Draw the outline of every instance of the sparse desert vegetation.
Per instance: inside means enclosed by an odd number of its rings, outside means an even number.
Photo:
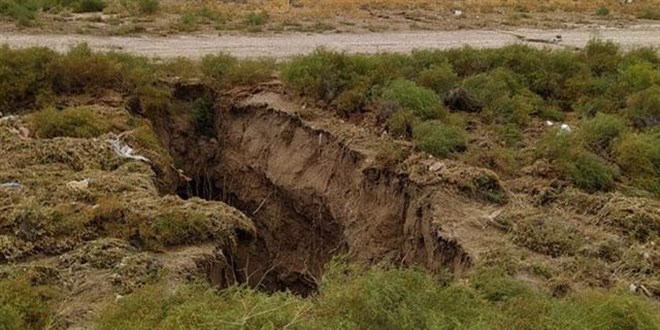
[[[555,49],[513,45],[496,49],[417,50],[409,54],[354,55],[323,49],[289,59],[238,59],[221,53],[198,60],[146,58],[118,52],[95,52],[82,43],[61,54],[45,48],[0,48],[0,197],[0,329],[43,329],[79,325],[101,329],[255,328],[438,329],[658,329],[660,206],[660,54],[653,48],[623,49],[610,41],[592,40],[583,50]],[[171,10],[173,4],[154,1],[120,2],[147,16]],[[257,29],[271,23],[277,15],[255,10],[240,23]],[[605,4],[584,5],[559,1],[527,6],[534,12],[554,4],[592,12]],[[220,16],[209,10],[202,15],[209,22]],[[117,4],[107,1],[104,12]]]
[[[659,20],[657,0],[637,1],[623,5],[619,2],[606,0],[582,2],[555,0],[539,3],[532,1],[518,1],[514,2],[499,0],[441,2],[425,0],[406,1],[394,0],[379,1],[367,0],[354,1],[338,0],[308,0],[286,1],[276,0],[258,1],[254,0],[213,2],[153,0],[4,0],[0,2],[0,16],[22,29],[31,29],[37,31],[56,31],[95,34],[169,34],[198,32],[213,33],[217,31],[274,32],[372,32],[392,30],[413,30],[481,28],[487,26],[504,28],[513,26],[560,27],[564,24],[565,15],[571,15],[575,21],[596,21],[600,24],[609,24],[613,22],[633,22],[638,19]],[[462,15],[454,16],[453,10],[460,10]]]

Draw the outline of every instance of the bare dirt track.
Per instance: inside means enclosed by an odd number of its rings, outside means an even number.
[[[414,49],[444,49],[468,45],[475,47],[493,48],[519,42],[543,45],[551,45],[541,41],[549,41],[558,35],[562,35],[562,41],[552,47],[582,47],[592,38],[611,40],[625,47],[660,47],[660,24],[630,26],[626,28],[605,28],[589,27],[567,30],[543,30],[521,29],[509,31],[470,30],[456,31],[429,31],[352,34],[284,34],[225,36],[210,35],[163,37],[109,37],[78,35],[68,35],[0,33],[0,43],[15,47],[44,46],[58,50],[65,50],[78,43],[87,42],[93,49],[123,51],[140,55],[162,57],[181,57],[198,58],[208,54],[223,52],[239,57],[270,57],[283,58],[310,52],[319,47],[355,53],[408,52]]]

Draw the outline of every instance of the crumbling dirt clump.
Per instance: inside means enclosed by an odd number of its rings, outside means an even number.
[[[54,286],[70,297],[71,303],[63,304],[57,312],[55,326],[64,328],[89,322],[98,309],[114,299],[148,283],[165,279],[178,282],[196,277],[205,281],[210,273],[225,272],[227,276],[216,278],[216,285],[225,286],[237,283],[231,258],[240,244],[249,244],[254,234],[254,227],[250,219],[237,210],[221,202],[195,199],[183,200],[175,195],[163,195],[163,188],[176,185],[184,178],[175,168],[171,158],[159,143],[149,125],[128,126],[126,131],[112,131],[93,138],[58,137],[44,138],[23,134],[30,125],[23,117],[4,117],[0,122],[0,209],[0,269],[11,276],[28,276],[34,283]],[[144,160],[127,158],[118,154],[112,144],[113,140],[134,148],[133,155],[145,156]],[[169,252],[192,244],[205,246],[204,263],[198,257],[202,254]],[[130,116],[123,110],[114,108],[94,113],[102,119],[105,113],[112,113],[113,118]],[[177,267],[193,256],[198,259],[190,262],[196,267]],[[176,256],[177,261],[169,261],[170,255]]]

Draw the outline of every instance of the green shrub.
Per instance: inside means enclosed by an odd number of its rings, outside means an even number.
[[[395,137],[411,138],[412,136],[413,128],[419,120],[410,110],[400,110],[393,113],[390,117],[387,122],[387,128],[391,134]]]
[[[141,14],[153,14],[157,13],[160,9],[160,0],[139,0],[137,1],[138,5],[138,9]]]
[[[429,89],[435,91],[437,95],[444,96],[460,81],[450,64],[444,63],[440,65],[433,65],[430,67],[421,71],[415,81],[421,86]]]
[[[42,285],[32,285],[26,277],[22,276],[21,277],[5,279],[0,280],[0,329],[44,329],[49,325],[53,318],[55,313],[55,304],[60,297],[59,292],[53,287]]]
[[[580,137],[593,152],[604,154],[609,152],[613,140],[619,137],[626,127],[625,123],[619,116],[599,113],[592,119],[583,121],[580,128]]]
[[[594,117],[598,112],[607,113],[613,113],[617,108],[616,102],[605,96],[600,97],[583,97],[578,100],[572,106],[574,111],[578,113],[581,117],[585,118]]]
[[[91,12],[101,12],[105,8],[107,4],[106,4],[105,0],[74,0],[66,4],[72,8],[76,12],[82,13]],[[64,1],[67,2],[69,1]]]
[[[639,18],[653,20],[660,20],[660,9],[652,5],[646,5],[646,6],[642,8],[638,11],[637,16]]]
[[[202,58],[201,65],[201,69],[204,75],[216,81],[222,81],[225,77],[231,68],[235,66],[237,62],[237,59],[229,55],[223,54],[219,54],[217,55],[208,55]]]
[[[654,133],[648,133],[626,134],[614,147],[614,153],[617,163],[628,177],[632,179],[633,183],[637,186],[655,193],[660,193],[660,133],[656,132]]]
[[[497,268],[488,268],[486,269],[480,269],[471,276],[472,284],[487,301],[492,302],[504,302],[518,297],[531,295],[530,288],[525,286],[509,277],[508,274],[501,269]]]
[[[587,43],[587,45],[583,51],[586,63],[590,66],[592,73],[597,76],[601,76],[605,74],[615,73],[617,69],[619,62],[621,59],[620,49],[618,45],[611,41],[604,41],[593,39]]]
[[[608,16],[610,14],[610,10],[606,7],[602,6],[596,9],[596,15],[601,16]]]
[[[170,246],[182,244],[190,244],[204,242],[213,238],[213,226],[208,216],[193,212],[174,212],[159,215],[154,219],[154,223],[152,227],[152,233],[154,237],[153,245],[159,245]]]
[[[654,86],[630,96],[627,101],[627,106],[625,110],[625,114],[633,123],[636,127],[641,128],[656,127],[660,122],[660,85],[654,85]]]
[[[303,329],[563,329],[655,329],[660,323],[656,302],[624,292],[616,291],[604,292],[589,290],[560,299],[556,299],[513,278],[503,270],[496,268],[477,268],[471,273],[469,285],[452,281],[446,276],[431,276],[423,270],[373,267],[334,261],[327,266],[317,295],[310,299],[299,298],[288,293],[276,293],[271,295],[241,287],[215,291],[205,284],[186,284],[173,288],[166,283],[146,286],[113,304],[103,312],[96,325],[97,329],[177,329],[184,328],[277,329],[289,327]]]
[[[179,329],[183,328],[198,329],[279,329],[297,323],[296,318],[306,315],[308,303],[289,294],[283,293],[268,294],[244,288],[232,288],[219,292],[203,284],[192,283],[180,286],[175,290],[170,290],[164,285],[148,285],[138,290],[136,294],[127,297],[108,309],[97,322],[98,329]]]
[[[609,190],[613,187],[615,178],[617,174],[612,168],[596,155],[585,150],[582,144],[576,138],[575,134],[569,134],[556,130],[551,130],[543,136],[537,145],[537,157],[543,157],[552,161],[561,173],[562,177],[570,181],[576,186],[584,190],[591,192],[599,190]]]
[[[45,109],[33,114],[30,120],[33,127],[35,135],[41,138],[51,138],[65,136],[65,137],[88,138],[97,137],[102,134],[109,132],[112,127],[107,121],[96,114],[93,110],[83,107],[78,108],[70,108],[59,111],[53,108]]]
[[[530,90],[547,100],[551,100],[557,104],[562,108],[567,109],[580,97],[584,95],[585,91],[584,83],[591,77],[591,72],[587,64],[574,52],[566,50],[561,50],[542,57],[540,62],[537,67],[530,70],[526,73],[518,73],[525,76]]]
[[[400,109],[412,111],[416,116],[424,120],[445,118],[448,112],[441,103],[437,95],[431,90],[417,86],[413,81],[399,79],[392,82],[388,87],[383,90],[382,97],[384,101],[394,105]]]
[[[30,0],[23,1],[17,0],[5,0],[0,2],[0,15],[8,17],[15,19],[20,26],[31,26],[36,18],[37,17],[37,13],[40,8],[38,1]]]
[[[635,92],[641,91],[660,83],[660,70],[651,63],[646,62],[632,64],[621,70],[619,75],[621,83],[629,90]]]
[[[124,77],[124,73],[120,64],[110,59],[104,55],[92,52],[88,45],[83,43],[72,48],[64,56],[60,56],[57,60],[53,61],[48,69],[52,76],[53,90],[58,93],[70,93],[93,92],[105,88],[119,87]]]
[[[251,27],[261,26],[267,23],[269,16],[267,12],[266,11],[263,11],[259,12],[254,12],[248,13],[245,17],[243,22],[246,26]]]
[[[215,128],[215,115],[213,105],[213,101],[207,97],[199,98],[195,100],[192,106],[192,112],[191,116],[197,133],[200,134],[211,137],[215,135],[214,126]]]
[[[330,102],[340,95],[345,89],[355,86],[355,81],[359,81],[366,77],[377,77],[382,74],[380,70],[374,70],[373,63],[365,57],[355,55],[351,56],[322,49],[318,49],[310,55],[296,57],[287,64],[282,71],[282,78],[289,90],[302,96],[309,97],[326,102]]]
[[[52,51],[46,48],[32,48],[24,50],[14,50],[5,45],[0,48],[0,112],[7,113],[15,112],[19,108],[28,107],[34,105],[38,96],[44,93],[50,93],[50,78],[47,69],[49,65],[58,55]]]
[[[444,53],[447,59],[452,66],[459,77],[465,77],[485,72],[492,69],[492,63],[488,56],[488,52],[486,51],[466,46],[462,48],[457,48],[449,50]]]
[[[467,133],[461,128],[448,125],[436,120],[431,120],[417,124],[413,128],[413,139],[419,149],[437,157],[448,157],[455,152],[464,152],[467,148]]]
[[[489,120],[499,124],[505,124],[510,123],[515,124],[521,127],[526,125],[529,121],[529,115],[536,109],[534,104],[536,101],[531,98],[519,95],[516,95],[512,97],[506,96],[496,99],[487,107],[485,113]]]
[[[478,74],[467,78],[463,81],[462,85],[470,94],[475,96],[482,105],[487,106],[494,102],[494,101],[503,97],[511,97],[517,94],[524,92],[524,88],[516,74],[509,70],[504,68],[498,68],[490,72]]]
[[[613,169],[594,154],[585,151],[579,153],[569,160],[565,159],[560,162],[562,171],[566,177],[570,179],[573,184],[580,188],[589,192],[602,191],[607,191],[612,189],[614,185],[614,181],[616,174]]]
[[[538,115],[540,118],[558,122],[563,121],[566,117],[566,115],[558,106],[550,104],[542,104],[538,109]]]
[[[510,124],[499,125],[495,126],[495,130],[502,139],[506,145],[511,147],[516,145],[523,140],[523,135],[518,125],[514,123],[508,123]]]
[[[208,55],[203,58],[201,62],[201,70],[204,75],[210,78],[213,83],[223,87],[232,87],[238,85],[251,85],[271,79],[275,68],[275,62],[271,59],[249,59],[240,61],[233,57],[225,54]]]

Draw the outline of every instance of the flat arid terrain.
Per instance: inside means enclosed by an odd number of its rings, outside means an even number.
[[[495,48],[517,43],[558,48],[583,48],[589,40],[596,38],[613,41],[627,48],[638,47],[660,47],[660,23],[620,28],[585,28],[565,30],[553,30],[519,29],[507,31],[487,30],[429,31],[385,32],[338,34],[319,34],[287,33],[272,35],[196,35],[192,36],[180,35],[166,37],[152,36],[120,37],[94,36],[82,35],[4,33],[0,34],[0,42],[15,47],[25,47],[44,46],[64,52],[78,43],[85,42],[94,50],[127,52],[138,55],[167,58],[176,57],[199,58],[210,54],[225,53],[238,57],[270,57],[281,58],[310,53],[319,47],[351,53],[409,52],[415,49],[446,49],[468,46],[480,48]],[[552,43],[557,36],[561,36],[561,42]]]
[[[0,189],[0,329],[628,329],[660,329],[660,0],[533,1],[325,0],[0,0]]]

